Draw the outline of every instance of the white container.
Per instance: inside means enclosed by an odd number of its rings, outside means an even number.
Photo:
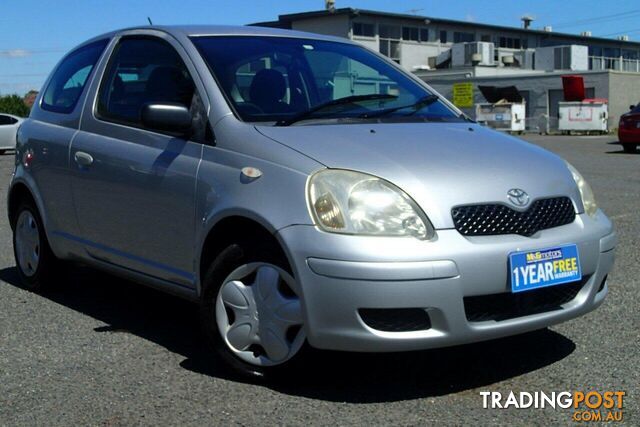
[[[577,131],[586,132],[597,132],[604,133],[608,132],[608,104],[605,102],[559,102],[559,130],[565,132]]]
[[[525,127],[526,107],[524,103],[480,103],[476,105],[476,121],[482,124],[490,127],[494,129],[512,132],[525,132]]]

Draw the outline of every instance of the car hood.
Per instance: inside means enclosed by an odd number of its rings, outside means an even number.
[[[452,207],[466,204],[495,203],[510,204],[506,192],[517,187],[527,192],[531,200],[562,195],[570,196],[576,206],[582,207],[577,187],[563,160],[556,155],[524,141],[474,124],[464,123],[381,123],[369,124],[306,125],[285,127],[260,126],[256,128],[262,134],[295,150],[331,168],[340,168],[364,172],[387,180],[402,189],[420,205],[436,229],[454,228],[451,212]]]

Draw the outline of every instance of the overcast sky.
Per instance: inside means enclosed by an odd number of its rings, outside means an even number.
[[[207,0],[31,0],[11,1],[3,0],[0,16],[0,94],[15,93],[23,94],[31,89],[39,90],[48,73],[64,53],[88,38],[118,28],[147,24],[147,15],[157,24],[245,24],[258,21],[275,20],[278,14],[316,10],[324,8],[324,0],[239,0],[233,1]],[[520,26],[519,18],[525,13],[536,17],[533,28],[551,25],[558,31],[573,33],[589,30],[596,36],[614,37],[620,34],[628,34],[632,40],[640,40],[640,2],[636,0],[603,1],[599,0],[455,0],[451,1],[433,0],[385,0],[351,1],[337,0],[337,7],[349,7],[406,13],[511,26]]]

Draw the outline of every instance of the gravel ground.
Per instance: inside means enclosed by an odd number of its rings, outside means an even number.
[[[640,282],[640,219],[640,155],[624,154],[611,137],[531,137],[525,138],[570,160],[592,184],[602,209],[614,220],[620,238],[616,268],[609,278],[610,294],[603,307],[584,317],[555,327],[516,337],[441,350],[381,355],[316,352],[307,360],[308,368],[272,384],[252,384],[241,380],[210,356],[202,341],[193,304],[87,269],[74,268],[60,289],[40,296],[19,288],[11,248],[10,229],[4,215],[0,217],[0,327],[0,425],[104,425],[299,424],[425,424],[437,421],[446,424],[572,424],[570,410],[503,410],[483,409],[479,391],[512,391],[621,390],[626,392],[624,415],[626,423],[640,425],[638,409],[640,354],[639,290]],[[4,200],[13,156],[0,158],[0,199]]]

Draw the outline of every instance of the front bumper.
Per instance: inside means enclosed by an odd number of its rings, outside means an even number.
[[[466,237],[453,230],[438,230],[436,240],[426,242],[411,238],[349,236],[323,232],[312,226],[301,225],[284,228],[278,232],[300,284],[309,343],[316,348],[339,350],[380,352],[413,350],[449,346],[507,336],[541,328],[580,316],[598,307],[603,301],[608,291],[606,284],[601,287],[614,262],[614,250],[617,240],[611,223],[601,211],[593,218],[582,214],[571,224],[542,231],[531,237],[513,235]],[[511,252],[542,249],[569,243],[578,244],[583,277],[589,278],[575,297],[562,305],[560,309],[501,320],[469,321],[465,310],[464,297],[509,293],[508,256]],[[421,308],[428,312],[431,324],[430,329],[402,332],[390,332],[369,328],[358,313],[358,309],[396,309],[401,308]]]

